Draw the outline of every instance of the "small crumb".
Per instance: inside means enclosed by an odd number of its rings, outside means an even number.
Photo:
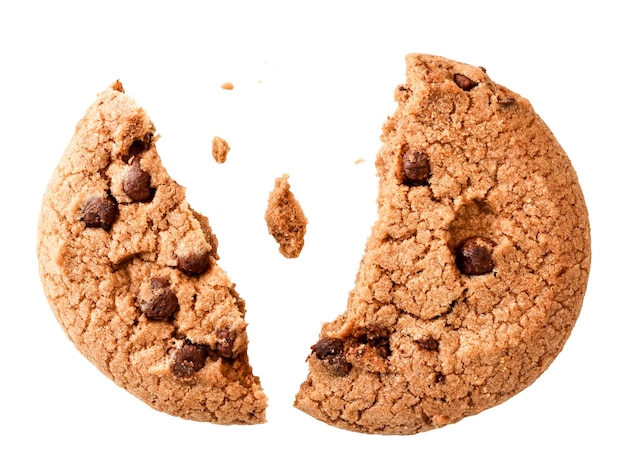
[[[234,89],[234,87],[233,83],[229,81],[230,82],[226,82],[221,85],[221,88],[225,90],[230,90]]]
[[[362,158],[357,158],[359,159],[355,160],[355,165],[357,165],[364,162],[365,160]]]
[[[212,155],[216,162],[221,164],[225,162],[227,157],[228,152],[230,151],[230,147],[226,141],[222,137],[214,136],[212,143]]]
[[[279,244],[279,250],[281,254],[287,258],[297,258],[304,246],[304,238],[308,222],[300,205],[290,190],[290,186],[288,182],[289,175],[285,174],[282,177],[275,179],[275,187],[269,196],[267,209],[265,214],[265,218],[269,232]]]

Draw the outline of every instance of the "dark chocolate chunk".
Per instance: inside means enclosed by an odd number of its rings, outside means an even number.
[[[152,278],[150,282],[153,295],[154,294],[153,298],[146,302],[140,303],[140,308],[145,315],[150,319],[155,320],[165,320],[170,318],[178,308],[178,300],[176,294],[169,288],[169,284],[166,279],[158,278]]]
[[[335,338],[322,338],[315,344],[311,348],[315,354],[335,376],[345,376],[350,372],[352,365],[348,362],[346,360],[344,353],[344,343],[342,340]]]
[[[343,353],[343,341],[339,339],[333,338],[321,338],[318,342],[310,347],[319,359],[324,360],[331,356],[338,355]]]
[[[403,176],[403,184],[410,186],[418,186],[427,185],[431,170],[428,156],[426,154],[409,149],[402,154]]]
[[[366,326],[357,330],[354,334],[357,338],[357,340],[363,343],[376,341],[383,340],[388,340],[389,333],[388,330],[378,325],[366,325]]]
[[[193,252],[185,255],[177,255],[176,257],[178,261],[178,269],[188,275],[199,275],[205,272],[209,268],[210,262],[210,252]]]
[[[137,139],[133,141],[128,150],[127,154],[123,155],[122,159],[125,163],[129,163],[129,162],[133,157],[141,155],[145,151],[149,150],[152,140],[152,135],[150,134],[143,139]]]
[[[169,286],[169,281],[166,279],[158,277],[156,277],[150,279],[150,285],[153,290],[164,288]]]
[[[150,187],[151,175],[141,169],[138,161],[135,161],[128,170],[123,181],[123,190],[129,197],[135,201],[143,202],[148,201],[153,198],[154,190]]]
[[[106,197],[95,197],[89,200],[83,209],[83,215],[82,219],[85,223],[87,227],[96,228],[102,228],[106,230],[110,229],[117,216],[118,211],[117,206],[117,202],[112,197],[108,196]]]
[[[204,367],[208,354],[204,346],[194,344],[187,340],[186,340],[182,347],[174,352],[172,371],[177,377],[189,377]]]
[[[498,104],[504,107],[507,107],[516,103],[516,99],[513,97],[499,97],[497,100]]]
[[[465,91],[468,91],[477,86],[478,84],[470,79],[464,75],[458,73],[454,75],[454,80],[457,85],[458,86]]]
[[[216,332],[216,336],[218,340],[216,347],[218,355],[223,358],[230,359],[234,357],[233,345],[236,338],[236,332],[225,329],[218,329]]]
[[[456,264],[461,273],[468,275],[480,275],[485,274],[493,270],[494,264],[492,259],[491,248],[494,244],[491,240],[479,237],[470,237],[459,244],[456,249]]]
[[[391,353],[389,341],[389,334],[388,330],[377,325],[367,325],[367,326],[357,331],[355,335],[358,343],[368,345],[375,349],[379,356],[385,358],[389,357]]]
[[[417,340],[418,345],[425,349],[434,351],[438,350],[439,346],[439,342],[436,340],[432,338],[427,338],[425,339],[421,339]]]

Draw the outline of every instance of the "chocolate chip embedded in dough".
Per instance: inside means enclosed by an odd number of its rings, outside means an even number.
[[[123,181],[123,190],[133,201],[144,202],[152,199],[154,191],[150,186],[151,179],[150,174],[141,169],[138,161],[134,161],[130,168],[128,170]]]
[[[150,149],[150,146],[153,138],[152,134],[148,134],[142,139],[137,139],[132,142],[129,148],[127,153],[122,156],[122,160],[127,164],[133,157],[138,156]]]
[[[417,340],[418,345],[423,348],[427,350],[431,350],[434,351],[438,350],[439,346],[439,342],[436,340],[432,338],[424,338],[426,339],[421,339]]]
[[[485,274],[493,270],[494,266],[491,249],[494,244],[491,240],[480,237],[470,237],[459,244],[456,249],[456,264],[461,273],[468,275],[480,275]]]
[[[150,319],[159,321],[169,319],[178,308],[178,299],[176,295],[169,287],[167,280],[160,278],[154,278],[150,280],[152,293],[155,295],[148,301],[140,303],[140,308],[145,315]]]
[[[343,341],[335,338],[321,338],[318,342],[310,347],[319,359],[324,360],[331,356],[338,355],[343,353]]]
[[[410,186],[420,186],[427,185],[429,176],[431,172],[429,159],[427,155],[409,148],[408,150],[403,153],[402,160],[403,184]]]
[[[182,255],[176,255],[178,263],[177,268],[188,275],[200,275],[207,271],[210,265],[210,253],[206,251],[200,252],[193,252]]]
[[[229,359],[234,357],[234,352],[233,348],[234,342],[236,338],[236,332],[230,330],[224,329],[218,329],[216,332],[216,337],[218,338],[217,347],[216,345],[217,352],[220,357]]]
[[[464,75],[458,73],[454,75],[454,81],[457,85],[458,86],[465,91],[468,91],[477,86],[478,84],[469,78]]]
[[[375,325],[369,325],[359,330],[355,334],[358,343],[368,345],[375,349],[379,356],[385,358],[389,357],[391,353],[389,341],[389,331],[381,326]]]
[[[350,372],[352,365],[348,362],[346,360],[344,353],[344,343],[342,340],[335,338],[321,338],[316,344],[311,347],[317,358],[321,360],[326,367],[336,376],[345,376]]]
[[[516,103],[516,99],[514,97],[508,96],[501,96],[503,97],[498,97],[497,101],[499,105],[503,107],[507,107],[512,105]]]
[[[111,196],[103,197],[97,196],[89,200],[82,210],[83,215],[82,219],[85,223],[87,227],[96,228],[102,228],[106,230],[110,229],[118,214],[117,203]]]
[[[173,359],[172,370],[174,375],[183,378],[191,376],[204,367],[208,354],[206,350],[203,346],[194,344],[188,341],[186,341],[181,348],[175,351]]]
[[[155,277],[150,279],[150,285],[153,290],[169,287],[169,282],[167,279],[159,277]]]

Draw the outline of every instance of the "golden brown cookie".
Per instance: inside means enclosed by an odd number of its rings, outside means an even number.
[[[590,234],[586,206],[575,173],[563,149],[526,99],[491,81],[484,69],[433,56],[415,54],[407,56],[407,82],[396,89],[397,111],[383,126],[383,144],[376,161],[379,180],[378,217],[369,239],[345,313],[324,326],[308,360],[310,371],[296,398],[294,406],[331,425],[359,432],[386,434],[411,434],[444,426],[503,402],[533,383],[560,352],[575,323],[583,301],[590,265]]]
[[[206,218],[191,209],[185,199],[185,190],[170,178],[157,155],[155,129],[145,112],[124,92],[121,83],[117,82],[99,95],[77,126],[73,138],[55,170],[43,200],[38,233],[38,255],[42,284],[55,316],[77,348],[101,371],[115,382],[154,408],[182,418],[225,424],[251,424],[264,422],[266,398],[248,362],[245,305],[224,271],[218,266],[217,243]]]
[[[287,258],[297,258],[300,254],[304,246],[304,239],[308,222],[300,204],[291,191],[288,181],[289,176],[285,174],[275,180],[275,187],[270,193],[268,200],[268,205],[266,209],[265,218],[269,232],[279,245],[279,250],[281,254]]]

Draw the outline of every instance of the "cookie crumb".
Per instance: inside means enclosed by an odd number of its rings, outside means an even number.
[[[306,226],[308,222],[300,205],[290,190],[290,186],[288,182],[289,175],[285,174],[275,180],[275,187],[269,195],[268,206],[266,210],[265,217],[269,232],[279,244],[279,250],[281,254],[287,258],[297,258],[299,255],[304,245],[304,238],[306,231]]]
[[[216,162],[221,164],[226,161],[228,152],[230,151],[230,147],[226,140],[220,137],[214,136],[212,143],[212,155]]]
[[[234,87],[233,83],[229,81],[230,82],[226,82],[221,85],[221,88],[225,90],[233,90],[234,88]]]
[[[363,163],[365,160],[363,158],[359,158],[357,159],[356,159],[354,163],[356,164],[354,165],[357,165]]]

